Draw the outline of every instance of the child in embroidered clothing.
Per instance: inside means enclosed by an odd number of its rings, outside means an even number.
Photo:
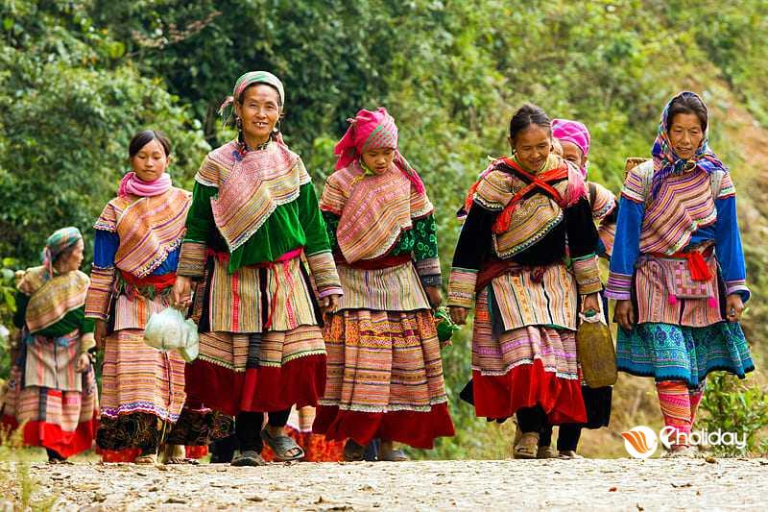
[[[360,110],[334,151],[338,158],[335,172],[328,178],[320,203],[333,247],[344,295],[326,325],[324,334],[328,353],[328,374],[325,394],[321,400],[313,430],[335,440],[348,439],[343,453],[346,460],[363,460],[366,445],[374,438],[382,439],[378,460],[406,461],[405,453],[394,447],[394,442],[402,442],[418,448],[431,448],[436,437],[454,435],[454,428],[448,412],[439,343],[432,311],[442,300],[440,289],[441,279],[433,208],[419,176],[398,151],[398,131],[393,119],[383,107],[376,111]]]
[[[129,144],[129,158],[132,169],[121,181],[117,197],[108,202],[96,223],[92,280],[85,306],[85,316],[96,321],[95,339],[105,349],[102,385],[102,408],[97,443],[106,461],[132,461],[143,464],[157,463],[157,454],[162,444],[166,444],[165,457],[167,463],[184,463],[183,449],[175,446],[186,444],[207,444],[212,433],[207,422],[198,417],[209,413],[203,408],[183,408],[186,397],[183,359],[174,351],[164,353],[147,346],[143,340],[146,323],[151,315],[169,307],[171,287],[174,283],[184,223],[191,198],[188,192],[172,186],[172,180],[166,172],[171,152],[170,142],[162,132],[147,130],[135,135]],[[107,332],[111,322],[113,332]]]

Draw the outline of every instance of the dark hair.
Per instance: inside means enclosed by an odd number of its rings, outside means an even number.
[[[147,144],[156,139],[160,143],[164,150],[166,157],[170,156],[171,152],[171,143],[169,138],[163,132],[155,130],[144,130],[134,135],[129,144],[129,159],[133,159],[140,150]]]
[[[517,135],[532,125],[537,125],[546,130],[551,136],[551,120],[543,109],[533,104],[526,103],[517,110],[510,120],[509,133],[509,137],[514,140]]]
[[[666,120],[667,130],[670,129],[675,116],[679,114],[695,114],[701,125],[702,131],[706,131],[708,122],[708,111],[706,106],[698,95],[691,93],[684,93],[673,99],[669,107]]]

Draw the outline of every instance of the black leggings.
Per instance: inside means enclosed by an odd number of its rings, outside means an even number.
[[[546,423],[546,414],[541,406],[537,405],[529,408],[522,408],[517,411],[518,424],[522,433],[528,433],[533,432],[540,433],[543,427]]]
[[[579,443],[582,427],[580,424],[564,424],[559,426],[559,433],[557,443],[557,447],[558,451],[576,451]],[[551,445],[553,429],[553,425],[545,424],[542,429],[539,444],[540,447]]]
[[[265,412],[242,412],[237,415],[235,423],[235,433],[241,452],[248,451],[255,451],[259,453],[263,450],[263,443],[261,435]],[[292,408],[281,411],[267,413],[268,417],[268,425],[275,427],[283,427],[286,425]]]

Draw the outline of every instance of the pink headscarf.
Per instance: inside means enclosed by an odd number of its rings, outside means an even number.
[[[562,141],[570,142],[576,145],[582,152],[584,159],[588,157],[590,146],[590,135],[588,130],[585,125],[577,121],[562,119],[552,119],[552,131],[553,137]],[[586,178],[587,170],[586,165],[580,169],[583,176]]]
[[[345,134],[335,147],[334,152],[338,159],[334,169],[339,170],[347,167],[356,159],[360,158],[363,152],[370,149],[390,148],[396,150],[394,163],[412,183],[418,192],[422,195],[425,191],[423,183],[417,172],[398,151],[398,130],[394,120],[388,113],[385,108],[381,107],[374,112],[363,109],[359,111],[354,119],[348,119],[350,126]]]

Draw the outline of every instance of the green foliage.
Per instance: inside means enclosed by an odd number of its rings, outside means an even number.
[[[765,429],[768,425],[768,392],[753,382],[748,385],[729,375],[721,374],[716,374],[708,379],[706,392],[701,403],[701,409],[709,413],[699,420],[706,430],[713,432],[719,429],[723,432],[735,432],[739,437],[746,436],[747,442],[747,452],[752,455],[765,456],[768,452],[768,440],[765,435]],[[734,446],[716,445],[711,447],[716,454],[730,456],[741,456],[745,455]]]

